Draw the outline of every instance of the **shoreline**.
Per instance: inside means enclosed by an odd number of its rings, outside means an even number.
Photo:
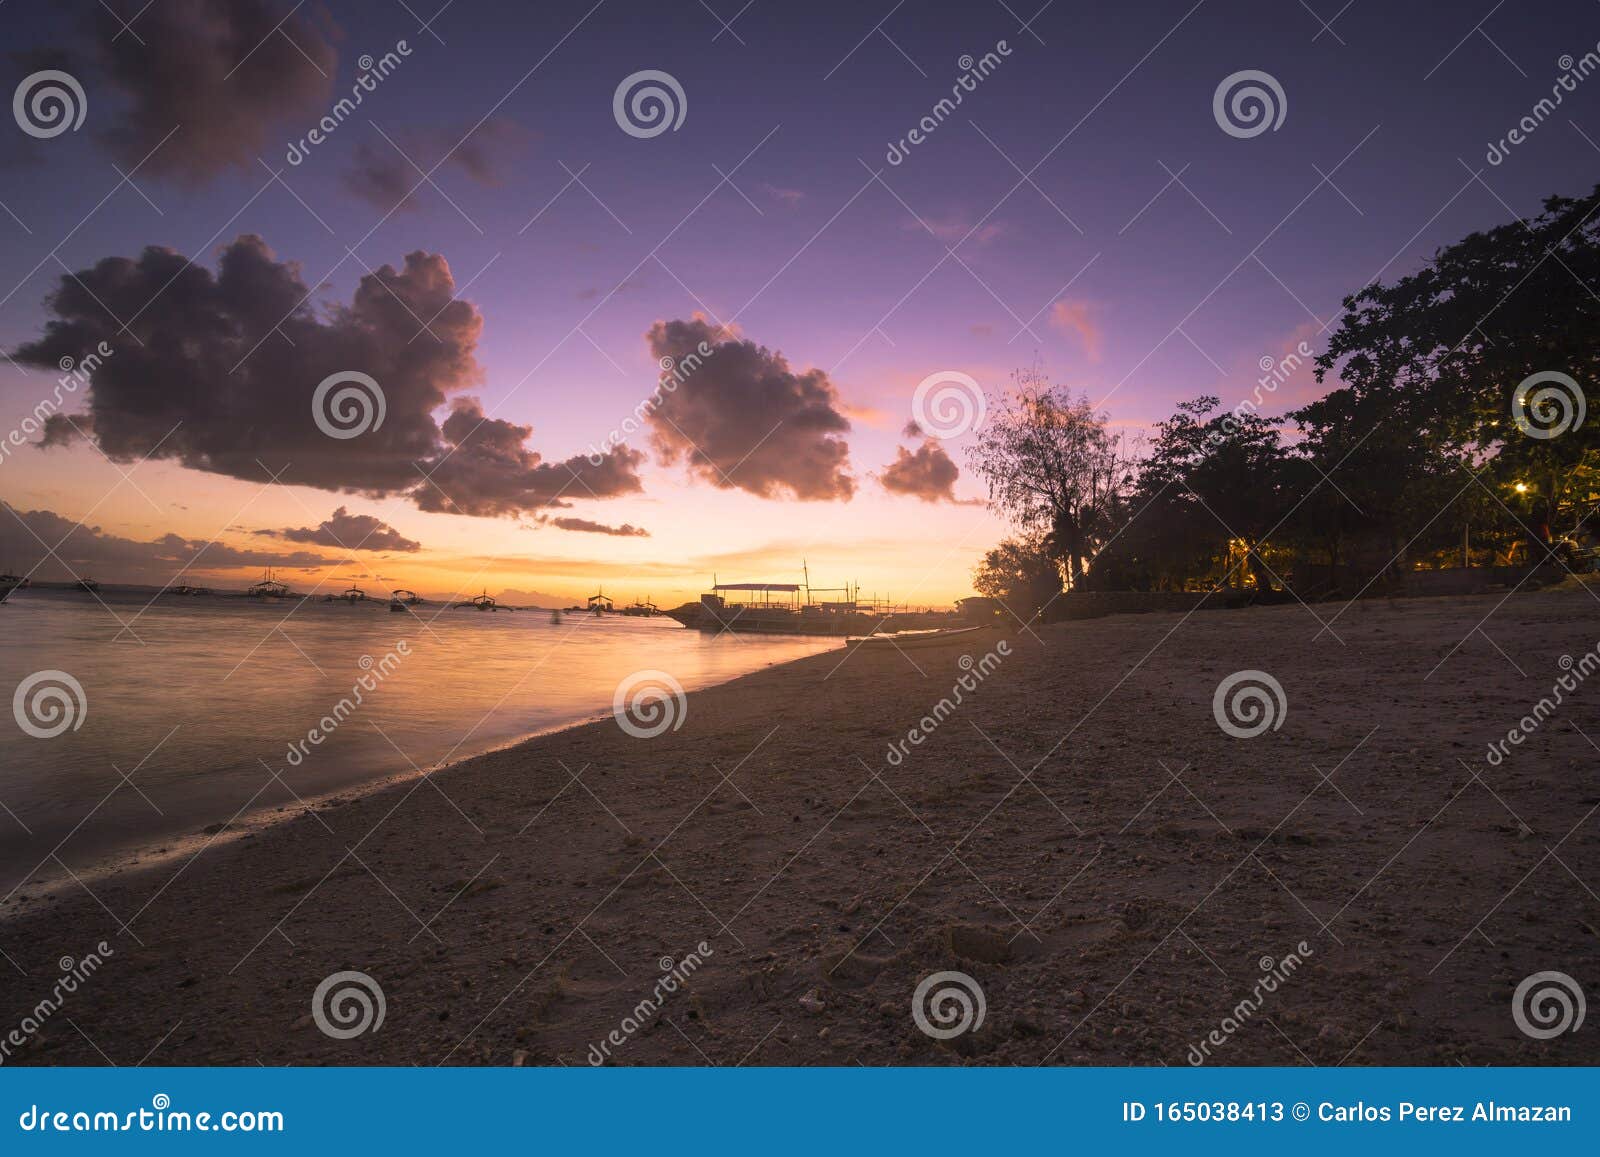
[[[1497,768],[1482,747],[1528,710],[1560,658],[1600,639],[1600,605],[1580,592],[1317,605],[1335,640],[1299,605],[1212,615],[1150,614],[1068,622],[1007,638],[1012,651],[969,689],[984,648],[828,650],[689,693],[681,729],[636,740],[602,717],[291,817],[259,836],[212,847],[171,878],[158,869],[114,876],[0,926],[0,943],[21,969],[0,982],[0,1016],[15,1022],[48,986],[57,955],[106,938],[117,951],[100,978],[6,1063],[131,1063],[192,1064],[586,1064],[591,1044],[624,1036],[604,1057],[614,1064],[1179,1064],[1251,994],[1268,960],[1300,962],[1263,1008],[1206,1051],[1209,1063],[1596,1064],[1600,1043],[1584,1033],[1535,1042],[1516,1030],[1508,1003],[1521,978],[1548,969],[1581,973],[1595,950],[1579,883],[1542,858],[1551,845],[1582,879],[1600,875],[1600,793],[1589,776],[1600,704],[1578,695]],[[988,1015],[982,1028],[944,1042],[918,1031],[909,1007],[919,980],[957,970],[982,987]],[[310,1003],[319,983],[341,970],[365,973],[386,997],[383,1029],[338,1041],[318,1030]],[[1213,691],[1237,669],[1270,671],[1287,693],[1281,727],[1241,740],[1213,720]],[[639,1013],[661,976],[707,946],[687,983]],[[1492,610],[1493,647],[1473,634]],[[914,729],[900,764],[887,756]]]
[[[153,841],[138,847],[95,857],[88,865],[34,884],[31,877],[18,885],[11,897],[0,899],[0,928],[17,916],[41,911],[77,886],[73,874],[87,884],[127,873],[150,871],[190,858],[208,849],[266,833],[313,810],[365,798],[555,734],[602,722],[611,716],[607,713],[544,729],[498,743],[485,751],[438,762],[420,769],[391,772],[367,781],[300,797],[291,804],[263,804],[195,832]],[[25,889],[35,890],[30,896],[19,895]]]
[[[34,883],[34,875],[46,866],[43,860],[8,896],[0,897],[0,929],[16,918],[47,910],[56,900],[78,888],[80,882],[88,884],[127,874],[154,871],[237,841],[256,838],[313,811],[358,801],[437,775],[567,732],[605,723],[614,718],[614,711],[600,710],[591,715],[494,742],[492,746],[469,755],[446,758],[423,767],[385,773],[373,779],[300,796],[288,804],[260,804],[197,831],[151,840],[138,846],[96,855],[89,863]],[[772,661],[759,669],[686,692],[686,696],[735,683],[759,672],[816,657],[804,655]]]

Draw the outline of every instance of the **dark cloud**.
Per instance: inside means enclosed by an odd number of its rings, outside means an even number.
[[[341,505],[331,516],[316,527],[287,528],[276,530],[260,530],[257,534],[282,538],[289,541],[352,550],[415,552],[421,550],[421,544],[404,536],[388,524],[372,515],[351,514]]]
[[[40,440],[35,445],[40,449],[69,445],[74,442],[86,439],[92,429],[92,417],[87,414],[68,415],[63,413],[53,413],[44,418]]]
[[[926,502],[958,502],[952,488],[959,475],[959,469],[936,439],[927,438],[917,450],[909,451],[903,447],[897,447],[896,459],[885,468],[881,478],[883,488],[891,493],[915,497]],[[906,436],[917,437],[921,432],[914,422],[906,427]]]
[[[256,167],[256,156],[278,149],[267,145],[268,133],[299,137],[327,112],[338,57],[325,32],[314,26],[304,10],[270,0],[118,0],[93,7],[100,69],[126,100],[119,118],[101,135],[128,167],[144,161],[143,170],[199,183],[231,167]],[[125,21],[134,21],[131,32],[122,31]],[[95,102],[105,110],[111,102]]]
[[[721,488],[739,488],[766,498],[789,496],[804,500],[849,500],[856,484],[849,471],[848,446],[843,437],[852,427],[841,411],[838,393],[823,370],[795,374],[782,354],[731,335],[697,319],[657,322],[646,334],[653,357],[672,357],[683,379],[672,388],[659,390],[660,403],[648,412],[653,442],[664,462],[685,461],[691,472]]]
[[[425,510],[486,516],[511,515],[532,508],[567,506],[571,498],[605,498],[642,490],[636,471],[645,456],[622,445],[615,446],[596,464],[582,454],[560,462],[547,462],[524,445],[532,427],[486,416],[476,398],[459,398],[441,427],[446,449],[437,460],[427,465],[428,481],[412,494],[418,506]]]
[[[244,566],[277,566],[310,569],[328,566],[334,561],[304,550],[290,553],[241,549],[218,542],[189,539],[170,533],[152,540],[138,540],[105,533],[99,527],[78,525],[50,510],[20,511],[8,504],[0,504],[0,556],[6,567],[24,574],[37,571],[36,577],[49,581],[64,581],[79,577],[97,577],[108,581],[165,584],[180,573],[207,572]],[[54,548],[55,558],[48,553],[46,547]]]
[[[522,143],[523,134],[513,123],[492,117],[475,128],[438,129],[416,128],[387,130],[389,141],[376,132],[357,147],[354,167],[344,174],[344,183],[353,192],[383,211],[417,208],[418,198],[428,191],[422,175],[430,172],[434,181],[442,180],[444,168],[455,168],[477,183],[490,188],[501,184],[503,163]]]
[[[649,537],[649,532],[643,528],[627,524],[614,526],[576,517],[555,517],[548,520],[550,525],[569,531],[585,532],[624,537]]]
[[[48,368],[106,342],[112,351],[95,370],[88,397],[95,441],[109,457],[125,461],[151,455],[201,470],[262,483],[287,466],[282,482],[370,496],[409,495],[422,509],[493,515],[561,505],[560,495],[605,497],[640,490],[635,468],[643,456],[618,447],[595,468],[580,458],[549,465],[523,444],[532,428],[484,418],[476,402],[460,400],[442,426],[434,416],[454,394],[483,378],[474,353],[483,322],[474,305],[454,298],[455,283],[445,258],[419,251],[408,255],[401,270],[386,265],[362,277],[349,304],[315,308],[296,262],[278,262],[259,236],[245,235],[223,248],[216,275],[168,249],[150,247],[136,260],[114,256],[64,278],[47,302],[52,315],[42,337],[13,352],[19,362]],[[379,383],[384,411],[380,424],[350,408],[339,422],[338,391],[314,404],[317,387],[332,374],[363,372]],[[351,439],[332,438],[317,422],[339,429],[367,427]],[[142,345],[121,332],[116,317],[127,319]]]

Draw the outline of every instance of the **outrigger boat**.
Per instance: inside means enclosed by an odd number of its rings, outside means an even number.
[[[586,609],[589,613],[597,616],[613,612],[614,608],[613,600],[603,594],[603,588],[600,588],[597,593],[589,597],[586,604]]]
[[[389,608],[390,612],[404,612],[413,606],[422,604],[425,600],[413,591],[406,589],[395,589],[391,594]]]
[[[247,597],[259,599],[281,599],[290,597],[291,593],[289,586],[274,577],[272,567],[267,567],[263,579],[249,587],[246,592]]]
[[[182,584],[168,589],[167,593],[177,596],[185,596],[194,597],[211,595],[211,591],[206,588],[197,587],[186,584]]]
[[[712,589],[701,596],[698,604],[686,604],[666,613],[677,621],[695,629],[720,633],[725,631],[838,636],[871,634],[877,623],[859,602],[856,588],[810,588],[806,569],[806,583],[721,583],[714,578]],[[844,598],[815,600],[813,593],[842,594]]]
[[[488,596],[486,591],[467,600],[454,604],[455,608],[469,608],[484,612],[504,610],[514,612],[516,608],[507,606],[502,608],[492,596]]]
[[[74,585],[75,590],[87,593],[97,593],[100,589],[100,584],[92,578],[85,577],[78,580]]]
[[[8,573],[0,576],[0,603],[4,603],[13,591],[19,589],[24,589],[30,584],[27,578]]]
[[[641,601],[637,600],[632,604],[624,608],[621,613],[629,617],[655,617],[662,613],[658,607],[648,599]]]
[[[694,629],[719,633],[726,631],[829,636],[868,636],[883,630],[942,626],[950,620],[950,615],[895,610],[884,600],[862,598],[859,586],[811,588],[808,569],[803,565],[804,583],[721,583],[715,580],[710,591],[702,595],[698,603],[688,603],[666,613],[675,620]]]

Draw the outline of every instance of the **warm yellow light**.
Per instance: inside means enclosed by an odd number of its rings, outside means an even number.
[[[1519,482],[1514,485],[1515,491],[1520,494],[1528,491],[1527,483]]]

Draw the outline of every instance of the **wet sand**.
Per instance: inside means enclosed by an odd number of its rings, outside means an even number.
[[[689,695],[681,729],[635,739],[610,720],[558,733],[362,796],[339,797],[241,839],[204,844],[192,859],[121,872],[0,923],[0,1035],[49,995],[63,956],[80,959],[103,939],[113,952],[6,1062],[70,1064],[585,1064],[602,1050],[621,1064],[1184,1064],[1203,1041],[1215,1064],[1600,1063],[1600,1035],[1588,1030],[1536,1041],[1516,1028],[1511,994],[1530,973],[1560,970],[1600,993],[1600,748],[1600,686],[1581,686],[1496,767],[1484,755],[1600,637],[1600,600],[1580,591],[1316,606],[1337,639],[1300,606],[1103,618],[1012,636],[998,666],[982,662],[996,641],[942,648],[824,653]],[[1271,672],[1288,700],[1280,728],[1244,740],[1226,735],[1212,714],[1217,684],[1241,668]],[[326,1035],[311,1012],[318,983],[345,969],[368,974],[384,993],[382,1027],[345,1040]],[[918,983],[939,970],[964,973],[983,992],[983,1025],[942,1041],[919,1029],[911,1005]],[[961,704],[936,710],[965,674]],[[1263,971],[1283,978],[1261,995]]]

